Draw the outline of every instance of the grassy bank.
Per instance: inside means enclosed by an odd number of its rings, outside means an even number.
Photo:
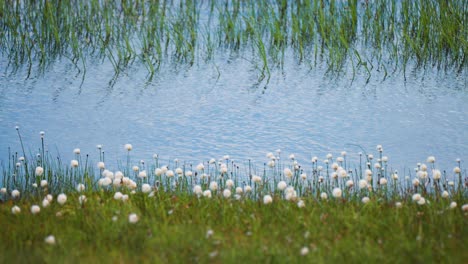
[[[354,263],[436,262],[451,263],[465,263],[468,259],[465,247],[468,234],[468,192],[465,172],[459,159],[452,170],[438,170],[435,157],[429,157],[412,171],[396,172],[389,164],[382,146],[377,146],[374,154],[359,154],[359,162],[351,162],[345,151],[336,156],[329,154],[321,161],[314,156],[308,164],[300,164],[293,155],[281,158],[282,152],[267,153],[265,163],[261,165],[248,163],[244,167],[226,156],[197,164],[186,163],[176,160],[163,164],[155,154],[150,161],[134,160],[132,144],[127,144],[121,149],[127,158],[114,169],[107,166],[103,147],[98,144],[95,156],[81,153],[80,149],[74,149],[74,159],[66,162],[46,151],[45,133],[41,132],[41,142],[37,155],[26,156],[18,127],[18,134],[23,149],[10,155],[9,161],[2,163],[2,179],[0,186],[0,262],[102,262],[106,263],[125,262],[169,263],[192,262],[210,263],[267,262],[303,262],[326,263],[344,261]]]
[[[42,204],[39,198],[0,203],[0,216],[2,237],[0,241],[0,262],[101,262],[105,263],[126,262],[165,263],[196,262],[206,263],[271,262],[303,262],[326,263],[344,261],[354,263],[436,262],[441,263],[465,263],[468,258],[465,248],[468,231],[466,227],[468,220],[467,210],[463,211],[460,202],[451,210],[451,199],[439,200],[428,195],[428,204],[420,205],[410,199],[402,200],[401,209],[392,202],[386,202],[376,197],[365,204],[359,201],[334,198],[322,202],[306,197],[304,207],[299,207],[296,201],[286,201],[275,195],[272,204],[246,199],[224,198],[216,195],[210,199],[186,194],[177,194],[158,192],[152,197],[140,192],[131,195],[126,202],[113,198],[113,192],[88,192],[79,193],[70,193],[65,204],[59,205],[56,196],[48,207],[33,215],[29,210],[33,204]],[[17,215],[10,212],[14,203],[22,209]],[[79,195],[86,195],[87,202],[79,203]]]
[[[146,65],[150,78],[166,63],[181,63],[191,65],[206,61],[210,61],[220,53],[230,53],[235,56],[252,57],[252,66],[258,69],[261,77],[269,76],[271,68],[281,67],[290,49],[297,61],[313,67],[318,64],[325,64],[331,72],[340,72],[348,63],[355,70],[362,69],[368,72],[375,70],[387,74],[406,68],[408,64],[420,67],[434,67],[462,71],[466,69],[466,57],[468,53],[468,4],[463,0],[447,1],[356,1],[289,1],[285,0],[269,1],[143,1],[139,0],[129,1],[10,1],[0,3],[0,51],[8,62],[6,70],[11,72],[26,65],[30,75],[35,69],[42,71],[59,58],[70,60],[81,74],[86,72],[86,62],[91,56],[112,62],[117,76],[123,70],[135,63]]]

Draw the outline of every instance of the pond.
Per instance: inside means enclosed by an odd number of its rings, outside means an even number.
[[[46,147],[53,154],[59,153],[65,160],[73,157],[73,149],[79,147],[83,153],[89,153],[94,161],[98,160],[96,145],[103,144],[108,163],[125,159],[124,143],[133,143],[132,158],[136,161],[141,159],[150,160],[155,152],[165,161],[176,159],[196,163],[229,154],[235,161],[246,162],[250,159],[261,164],[266,161],[265,154],[280,149],[285,156],[294,153],[299,161],[308,162],[313,155],[323,159],[327,153],[338,154],[345,149],[352,160],[357,161],[357,153],[364,150],[375,154],[375,145],[382,144],[392,166],[400,169],[411,168],[431,155],[435,156],[440,167],[449,170],[454,166],[456,158],[468,159],[468,108],[467,75],[433,69],[398,71],[384,80],[376,71],[368,83],[366,74],[359,72],[355,75],[349,72],[339,76],[329,75],[319,66],[312,69],[287,59],[281,69],[273,69],[269,81],[258,81],[258,73],[244,56],[220,55],[214,61],[193,66],[164,66],[151,81],[146,80],[147,72],[143,66],[135,66],[120,74],[114,85],[108,85],[114,70],[109,62],[88,62],[86,78],[82,77],[70,63],[59,60],[47,69],[44,75],[37,75],[26,79],[26,72],[0,75],[0,158],[7,161],[9,146],[14,151],[21,150],[15,126],[20,126],[27,153],[35,154],[40,146],[39,131],[46,131]]]

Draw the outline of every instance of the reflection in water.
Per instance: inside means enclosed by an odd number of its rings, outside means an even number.
[[[133,143],[135,160],[151,158],[153,153],[159,153],[163,160],[179,159],[196,162],[227,154],[240,161],[252,160],[264,162],[266,153],[280,148],[286,155],[293,152],[300,161],[308,161],[312,155],[322,157],[329,152],[336,153],[346,149],[351,154],[361,151],[358,145],[372,152],[377,144],[382,144],[393,165],[410,168],[430,155],[435,155],[440,165],[451,169],[456,157],[465,160],[468,156],[468,108],[467,77],[446,73],[421,73],[417,71],[408,73],[404,82],[403,73],[388,77],[384,82],[374,77],[367,85],[365,74],[358,74],[352,83],[352,76],[326,77],[324,70],[304,67],[288,61],[282,70],[273,71],[266,90],[264,81],[252,88],[252,84],[258,79],[257,72],[247,60],[239,58],[226,63],[220,60],[213,64],[207,64],[175,70],[165,67],[150,83],[146,83],[145,70],[134,68],[121,75],[113,87],[108,84],[113,72],[112,66],[105,63],[87,65],[88,73],[80,89],[81,77],[65,65],[54,64],[43,77],[25,80],[21,74],[0,77],[1,94],[0,99],[0,159],[7,159],[8,147],[20,151],[19,144],[14,127],[19,125],[32,154],[39,148],[39,131],[45,130],[48,150],[60,153],[64,158],[71,157],[74,147],[80,147],[83,153],[91,153],[93,159],[97,159],[96,144],[103,144],[108,162],[124,158],[123,143]]]

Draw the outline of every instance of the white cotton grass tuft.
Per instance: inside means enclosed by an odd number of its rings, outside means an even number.
[[[234,185],[234,181],[232,179],[228,179],[226,182],[226,187],[228,188],[232,188]]]
[[[129,213],[128,219],[129,223],[134,224],[138,222],[139,220],[139,218],[137,214],[133,213],[131,213],[130,215]]]
[[[435,157],[434,156],[430,156],[427,158],[427,162],[430,163],[435,163]]]
[[[370,198],[368,197],[363,197],[361,201],[362,201],[362,203],[366,204],[370,202]]]
[[[41,166],[37,166],[35,170],[35,175],[39,177],[43,175],[44,171],[44,170]]]
[[[202,171],[203,171],[205,167],[203,163],[199,163],[196,167],[197,170]]]
[[[453,201],[452,201],[449,206],[450,209],[455,209],[457,207],[457,203]]]
[[[292,178],[293,174],[291,170],[292,169],[286,168],[285,168],[283,172],[284,172],[284,175],[288,178]]]
[[[50,204],[50,201],[46,198],[44,198],[42,202],[42,206],[43,208],[47,208]]]
[[[307,255],[309,252],[309,248],[307,247],[302,247],[300,251],[300,254],[303,256]]]
[[[143,193],[147,193],[151,192],[152,188],[149,184],[145,183],[143,185],[142,183],[141,189]]]
[[[33,215],[34,213],[34,215],[39,213],[41,209],[40,208],[38,205],[32,205],[30,210]]]
[[[422,197],[416,202],[420,205],[422,205],[426,204],[426,201],[424,197]]]
[[[138,177],[142,179],[142,178],[146,178],[147,177],[147,173],[146,170],[142,170],[144,171],[140,171],[138,175]]]
[[[286,189],[287,185],[288,184],[284,181],[280,181],[279,183],[278,181],[277,188],[278,190],[282,191]]]
[[[85,185],[81,183],[79,183],[78,185],[77,183],[76,190],[78,192],[83,192],[85,189]]]
[[[101,161],[97,163],[97,167],[102,170],[105,169],[105,163]]]
[[[396,202],[395,205],[396,208],[401,208],[402,207],[402,203],[400,202]]]
[[[81,151],[79,148],[75,148],[73,151],[74,154],[78,155],[82,152]]]
[[[195,185],[193,188],[193,193],[197,195],[197,196],[201,196],[203,193],[202,187],[199,185]]]
[[[215,181],[211,181],[209,185],[209,189],[212,191],[216,191],[218,188],[218,183]]]
[[[206,190],[203,192],[203,196],[206,198],[211,198],[212,196],[211,190]]]
[[[235,191],[237,195],[238,194],[242,194],[243,192],[243,188],[241,187],[236,187]]]
[[[412,200],[416,202],[420,200],[422,197],[419,193],[416,193],[412,195]]]
[[[455,167],[453,170],[453,172],[457,174],[461,173],[461,171],[460,167]]]
[[[114,199],[117,200],[121,200],[123,195],[121,192],[116,192],[114,195]]]
[[[71,167],[76,168],[77,168],[79,164],[77,160],[71,160],[70,165]]]
[[[441,195],[443,199],[444,198],[448,198],[449,196],[449,195],[448,191],[444,190]]]
[[[176,168],[175,173],[176,171],[176,175],[177,173],[180,177],[181,176],[183,175],[183,171],[182,168],[178,167],[180,168]]]
[[[298,207],[301,208],[305,207],[305,202],[303,200],[299,200],[297,204]]]
[[[346,187],[350,188],[353,187],[354,183],[352,180],[348,180],[347,182],[346,180]]]
[[[273,199],[271,195],[265,195],[263,198],[263,203],[266,204],[271,204],[273,201]]]
[[[166,175],[168,177],[174,177],[175,174],[174,173],[172,170],[167,170]]]
[[[185,174],[186,177],[191,177],[193,174],[193,172],[189,170],[190,171],[186,171]]]
[[[461,209],[462,207],[462,211],[467,212],[468,212],[468,204],[463,204],[465,205],[462,205]]]
[[[254,175],[253,174],[252,179],[253,182],[258,184],[262,182],[262,178],[260,176]]]
[[[432,171],[433,177],[434,180],[439,180],[441,177],[441,171],[437,169],[435,169]]]
[[[339,188],[337,187],[333,189],[332,192],[333,197],[338,198],[340,198],[342,195],[342,190]]]
[[[230,189],[226,189],[223,191],[223,195],[225,198],[229,198],[231,196],[231,192]]]
[[[125,144],[124,146],[125,150],[130,151],[134,148],[133,147],[131,144]]]
[[[381,186],[382,185],[386,185],[388,182],[386,178],[380,178],[379,182]]]
[[[0,194],[6,194],[7,193],[7,189],[4,187],[3,186],[0,190]]]
[[[15,189],[15,191],[14,189],[11,193],[11,195],[13,199],[21,197],[20,196],[20,192],[19,191]]]
[[[79,203],[82,204],[86,203],[87,199],[88,198],[84,195],[80,195],[78,199]]]
[[[252,191],[252,187],[248,185],[247,185],[245,186],[244,187],[244,192],[248,193]]]
[[[48,184],[47,180],[41,180],[40,182],[40,186],[43,188],[47,187],[48,185]]]
[[[360,189],[364,189],[367,188],[368,184],[366,180],[361,179],[360,181],[359,179],[358,185]]]
[[[65,204],[67,200],[67,198],[66,194],[62,193],[58,195],[57,198],[57,202],[61,205]]]
[[[320,198],[323,200],[327,200],[328,198],[328,196],[326,192],[322,192],[320,195]]]
[[[52,235],[48,235],[50,236],[47,236],[44,240],[45,243],[50,245],[54,245],[56,244],[56,240],[54,236]]]
[[[14,205],[11,209],[12,214],[19,214],[21,211],[20,207],[19,207],[15,205],[15,207]]]

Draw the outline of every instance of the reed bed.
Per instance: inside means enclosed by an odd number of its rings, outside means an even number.
[[[282,67],[286,56],[294,56],[298,63],[304,63],[309,66],[326,65],[330,72],[339,73],[346,70],[350,64],[354,72],[363,69],[369,73],[376,69],[386,75],[413,65],[461,72],[465,70],[468,50],[468,4],[464,0],[394,1],[383,0],[371,1],[327,1],[323,0],[303,1],[289,1],[285,0],[267,1],[234,0],[230,1],[194,1],[190,0],[170,1],[101,1],[97,0],[77,1],[19,1],[7,0],[0,3],[0,50],[7,63],[5,70],[11,72],[25,66],[29,75],[36,70],[40,72],[59,59],[67,59],[84,75],[86,71],[86,62],[92,57],[110,61],[114,67],[116,76],[125,69],[136,63],[146,65],[150,78],[165,64],[178,63],[192,65],[213,60],[221,53],[234,53],[250,58],[254,68],[258,69],[260,78],[269,77],[271,69]]]

